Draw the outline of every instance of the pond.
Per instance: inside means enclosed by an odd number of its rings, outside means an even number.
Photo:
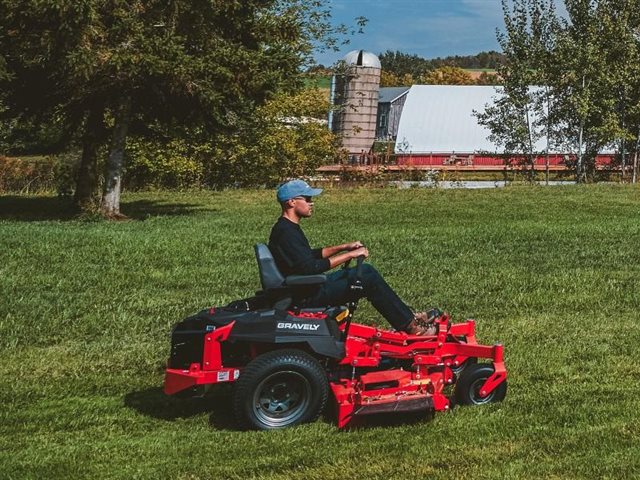
[[[391,185],[395,185],[399,188],[413,188],[417,187],[432,188],[455,189],[475,189],[498,188],[504,187],[512,183],[502,180],[463,180],[459,181],[441,181],[437,182],[431,181],[394,181],[390,182]],[[557,181],[548,181],[548,186],[569,185],[575,185],[575,181]],[[537,184],[541,185],[545,185],[545,181],[538,181]]]

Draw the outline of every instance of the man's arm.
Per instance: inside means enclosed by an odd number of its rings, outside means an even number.
[[[347,252],[355,250],[359,248],[363,247],[363,244],[359,241],[338,245],[322,248],[321,253],[322,258],[328,258],[338,254],[342,252]],[[348,258],[353,258],[352,256]]]
[[[362,246],[361,247],[342,253],[333,256],[329,258],[330,268],[333,268],[340,265],[345,263],[352,259],[356,258],[360,256],[368,257],[368,249]]]

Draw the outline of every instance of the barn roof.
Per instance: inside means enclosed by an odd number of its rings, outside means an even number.
[[[417,85],[413,85],[410,90],[406,99],[399,124],[395,149],[396,153],[443,153],[458,152],[463,153],[486,152],[494,153],[499,151],[498,147],[487,139],[491,131],[479,125],[473,111],[484,112],[486,104],[491,104],[501,93],[500,87],[486,86]],[[547,139],[541,138],[534,147],[537,151],[544,151]]]
[[[405,87],[381,87],[379,91],[379,103],[388,103],[392,102],[399,97],[408,91],[411,88],[407,86]]]

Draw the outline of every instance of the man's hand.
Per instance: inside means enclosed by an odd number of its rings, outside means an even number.
[[[360,247],[353,250],[351,250],[350,255],[351,253],[351,258],[356,258],[360,256],[365,256],[363,257],[368,258],[369,254],[368,250],[365,246],[360,246]]]
[[[346,244],[345,249],[346,250],[350,251],[355,250],[364,246],[362,242],[358,241],[357,241],[350,243]]]
[[[363,243],[359,241],[354,241],[356,242],[351,242],[329,247],[322,248],[322,258],[329,258],[334,256],[343,252],[347,252],[346,256],[343,258],[347,259],[354,258],[350,255],[353,251],[363,247]]]
[[[327,247],[322,250],[322,254],[323,258],[329,258],[330,262],[330,268],[334,268],[339,265],[346,264],[352,259],[362,256],[367,259],[369,255],[368,249],[359,241],[356,241],[332,247]]]

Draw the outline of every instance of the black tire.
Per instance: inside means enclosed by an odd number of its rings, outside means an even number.
[[[490,364],[470,364],[464,368],[459,377],[455,387],[455,399],[457,405],[480,405],[502,401],[506,395],[507,385],[506,380],[496,387],[487,397],[480,397],[480,388],[489,377],[494,374],[494,367]]]
[[[477,358],[473,357],[470,357],[458,366],[457,367],[453,366],[450,367],[454,376],[454,382],[457,382],[465,368],[466,368],[471,365],[477,364]]]
[[[241,428],[264,430],[280,429],[316,420],[325,408],[328,396],[329,388],[326,373],[316,359],[301,350],[274,350],[259,356],[249,363],[243,371],[234,386],[232,402],[235,419]]]

